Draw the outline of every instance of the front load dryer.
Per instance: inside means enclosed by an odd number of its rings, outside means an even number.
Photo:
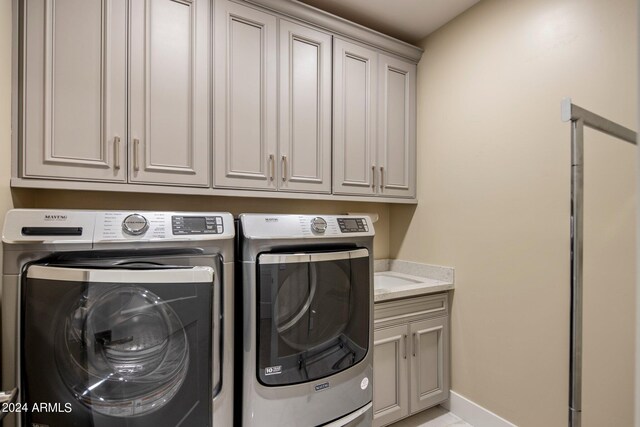
[[[2,296],[2,383],[6,390],[17,388],[17,401],[4,421],[6,426],[150,427],[163,426],[231,426],[233,421],[233,332],[232,328],[234,231],[233,218],[229,213],[13,210],[7,213],[3,231],[4,269]]]
[[[372,332],[373,225],[368,217],[338,216],[244,214],[239,217],[239,264],[241,272],[242,297],[237,299],[241,304],[237,309],[242,311],[237,360],[239,408],[237,424],[247,427],[358,426],[370,426],[372,421],[372,373],[373,347]]]

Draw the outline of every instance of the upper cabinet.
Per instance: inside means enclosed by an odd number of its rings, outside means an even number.
[[[214,99],[215,105],[214,128],[214,185],[222,187],[245,188],[264,190],[276,189],[277,121],[277,41],[277,20],[275,16],[231,1],[216,1],[215,20],[215,36]]]
[[[413,63],[389,56],[350,42],[336,39],[334,49],[334,192],[342,194],[374,195],[392,197],[415,197],[416,151],[415,117],[416,113],[415,83],[416,67]]]
[[[24,0],[20,7],[17,69],[16,134],[12,186],[179,193],[186,186],[188,194],[249,195],[271,197],[304,198],[303,193],[326,199],[416,203],[416,65],[422,50],[297,2],[285,0]],[[80,186],[68,181],[85,181]]]
[[[334,192],[344,194],[374,195],[377,191],[376,179],[377,171],[376,157],[377,75],[377,52],[359,45],[335,38],[334,47]]]
[[[129,174],[131,182],[203,186],[209,186],[210,166],[210,155],[209,62],[211,49],[210,40],[210,3],[206,0],[130,0],[130,99]]]
[[[278,188],[289,191],[331,192],[331,160],[332,92],[332,38],[329,34],[282,19],[279,26],[279,50],[280,73],[279,102],[279,147],[280,167]]]
[[[28,0],[25,5],[24,59],[26,72],[24,78],[23,176],[209,187],[210,164],[209,105],[210,12],[208,0],[110,0]]]
[[[276,16],[230,1],[219,1],[216,7],[216,32],[214,173],[216,186],[262,190],[321,192],[331,193],[331,35],[282,19],[278,29]]]
[[[378,107],[377,162],[379,170],[379,194],[386,196],[415,197],[416,193],[416,65],[387,55],[380,54],[378,58],[379,69],[378,76]]]
[[[24,3],[23,61],[22,121],[21,136],[23,177],[56,178],[122,182],[126,180],[126,64],[126,1],[48,0],[29,0]]]

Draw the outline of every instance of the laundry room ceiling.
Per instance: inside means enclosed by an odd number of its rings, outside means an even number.
[[[339,0],[299,0],[302,2],[370,28],[397,38],[404,41],[414,44],[478,2],[478,0]]]

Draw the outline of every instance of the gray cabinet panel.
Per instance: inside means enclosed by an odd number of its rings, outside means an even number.
[[[375,330],[374,351],[374,395],[373,399],[374,407],[374,426],[382,426],[404,417],[409,414],[408,381],[408,324]]]
[[[448,380],[448,330],[447,317],[438,318],[410,323],[410,329],[412,341],[411,384],[411,414],[435,405],[448,398],[449,389]]]
[[[377,79],[377,52],[337,38],[334,42],[334,193],[372,195],[376,190],[375,186],[376,156],[375,149],[376,131]]]
[[[379,303],[374,306],[374,426],[385,425],[439,404],[449,397],[449,336],[448,293],[442,293],[431,295]],[[402,358],[407,347],[407,360]],[[399,385],[403,387],[400,391],[396,389]],[[400,398],[406,395],[406,400]]]
[[[210,17],[209,0],[131,0],[131,63],[130,182],[136,182],[202,186],[209,186],[210,154],[208,77],[210,45],[209,41]]]
[[[426,318],[445,316],[449,314],[448,307],[449,299],[447,293],[438,293],[440,294],[425,295],[385,302],[377,303],[374,312],[374,322],[376,326],[383,324],[395,323],[399,323]]]
[[[379,189],[381,194],[387,196],[415,197],[416,165],[416,85],[415,81],[416,71],[415,64],[380,54],[379,59],[379,75],[378,136],[378,161],[380,169]]]
[[[29,0],[24,3],[23,125],[23,175],[27,177],[44,177],[124,182],[126,175],[124,143],[126,136],[126,2],[122,0]]]
[[[386,54],[354,39],[335,39],[324,26],[316,27],[302,16],[277,13],[282,8],[265,9],[248,2],[225,0],[24,0],[20,9],[21,28],[20,103],[19,153],[14,154],[19,178],[45,178],[43,186],[55,187],[56,180],[123,182],[146,184],[332,194],[347,196],[401,197],[415,200],[416,157],[415,136],[415,64]],[[94,188],[117,190],[122,186],[100,184]]]
[[[214,92],[215,114],[214,155],[214,186],[275,190],[276,144],[277,83],[276,28],[277,21],[274,16],[230,1],[217,1],[216,5],[215,22],[215,83]]]
[[[331,119],[332,37],[325,33],[281,19],[279,32],[280,56],[280,100],[279,152],[280,156],[279,171],[280,180],[278,185],[281,190],[319,192],[327,193],[331,191]]]

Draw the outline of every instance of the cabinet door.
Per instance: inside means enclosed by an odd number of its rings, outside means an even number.
[[[276,17],[230,1],[217,1],[215,15],[215,76],[214,99],[215,106],[214,163],[214,185],[218,187],[229,187],[272,190],[276,188],[275,175],[276,157],[277,95]]]
[[[210,8],[208,0],[131,0],[130,81],[130,182],[202,186],[209,186],[209,141],[209,51]]]
[[[374,331],[374,375],[373,388],[374,426],[382,426],[404,417],[409,414],[408,381],[408,347],[407,336],[409,327],[405,324],[392,327],[379,329]]]
[[[412,352],[410,386],[411,414],[433,406],[447,399],[449,394],[448,375],[448,316],[410,323],[410,328],[412,343]]]
[[[332,66],[331,49],[332,39],[331,35],[300,25],[282,19],[279,26],[280,62],[280,87],[279,166],[279,188],[283,190],[329,193],[331,189],[331,83]]]
[[[408,62],[384,55],[379,55],[378,122],[378,157],[380,174],[378,183],[380,193],[385,196],[416,197],[416,165],[416,65]]]
[[[334,38],[334,193],[341,194],[373,195],[376,191],[374,179],[377,166],[375,162],[376,117],[377,107],[376,93],[377,89],[377,52],[346,41]]]
[[[23,145],[22,176],[29,177],[60,178],[121,182],[126,180],[126,161],[125,157],[126,127],[126,0],[29,0],[24,2],[23,65],[23,100],[21,138]]]

